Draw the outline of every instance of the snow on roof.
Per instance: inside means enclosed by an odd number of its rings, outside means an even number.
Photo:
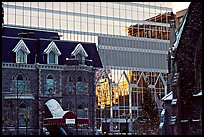
[[[173,96],[172,91],[170,92],[161,99],[165,101],[166,100],[172,100],[173,98]]]
[[[160,129],[163,128],[164,123],[162,121],[159,126]]]
[[[171,105],[176,105],[177,101],[177,99],[172,99]]]
[[[162,109],[161,115],[164,115],[165,113],[165,109]]]
[[[63,111],[63,110],[60,104],[54,99],[51,99],[49,100],[45,103],[53,116],[54,117],[61,117],[62,118],[65,113],[69,111]]]
[[[198,94],[192,95],[195,96],[202,96],[202,92],[201,90]]]

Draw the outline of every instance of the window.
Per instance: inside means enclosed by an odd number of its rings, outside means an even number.
[[[11,91],[14,95],[15,93],[15,79],[16,78],[12,77],[11,87]]]
[[[80,64],[84,64],[85,62],[85,58],[89,56],[88,55],[81,44],[82,43],[79,43],[71,54],[73,56],[75,56],[76,60],[77,58]]]
[[[83,80],[84,84],[84,92],[88,92],[88,83],[84,77],[84,82]]]
[[[25,103],[21,103],[23,104],[20,104],[19,109],[19,115],[18,113],[19,120],[19,126],[26,126],[26,122],[28,122],[29,115],[29,111],[27,105]]]
[[[58,56],[62,54],[61,53],[57,47],[54,41],[52,41],[44,51],[44,54],[47,54],[47,63],[50,64],[58,64]]]
[[[23,94],[25,87],[24,88],[24,83],[22,75],[18,75],[17,78],[17,93],[19,94]]]
[[[13,50],[12,51],[16,53],[16,63],[27,63],[27,56],[30,52],[23,40],[21,39],[17,44]]]
[[[55,64],[55,56],[54,52],[51,51],[49,54],[49,64]]]
[[[82,58],[81,54],[77,54],[76,56],[77,60],[78,58],[79,64],[82,64]]]
[[[76,83],[76,89],[77,93],[88,93],[88,82],[87,84],[85,77],[83,80],[81,76],[79,76]]]
[[[7,103],[6,101],[6,104],[4,108],[3,107],[4,111],[3,109],[4,114],[1,115],[5,117],[1,117],[3,118],[2,121],[2,123],[4,119],[5,120],[3,124],[6,124],[6,126],[14,126],[15,124],[14,119],[15,115],[14,114],[14,110],[15,110],[17,109],[13,106],[15,106],[12,101],[8,101]]]
[[[17,76],[13,75],[15,76],[12,76],[11,83],[11,87],[10,89],[13,94],[17,94],[18,93],[20,95],[25,94],[30,92],[30,82],[27,76],[25,76],[24,78],[22,74],[18,74]]]
[[[68,102],[67,106],[67,110],[72,111],[74,110],[74,104],[70,102]]]
[[[46,80],[46,94],[49,95],[53,95],[54,93],[54,79],[52,75],[49,75]]]
[[[77,94],[78,93],[83,93],[84,89],[84,85],[82,79],[82,77],[80,75],[77,80],[76,87]]]
[[[71,93],[73,90],[73,85],[71,76],[68,76],[67,90],[68,93]]]
[[[22,63],[25,61],[24,56],[24,52],[21,50],[20,49],[17,53],[17,62]]]
[[[83,103],[79,105],[78,106],[77,113],[77,117],[80,118],[88,118],[88,108],[86,108],[84,103]]]

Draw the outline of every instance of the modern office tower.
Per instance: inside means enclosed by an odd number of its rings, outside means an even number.
[[[130,36],[141,37],[152,38],[159,39],[170,40],[170,28],[165,26],[159,26],[148,24],[134,24],[136,25],[131,25],[128,29],[128,35]],[[171,12],[167,12],[169,13],[164,13],[157,15],[157,16],[146,19],[145,21],[151,22],[155,22],[170,23],[171,17],[172,17]]]
[[[168,28],[170,25],[168,19],[169,13],[172,12],[172,2],[87,2],[3,2],[4,12],[4,26],[20,26],[26,28],[37,28],[41,30],[52,31],[57,31],[61,37],[60,39],[65,40],[88,42],[92,42],[96,43],[99,54],[102,61],[103,68],[96,73],[97,82],[96,80],[97,110],[96,127],[101,128],[107,132],[126,132],[128,127],[129,132],[136,131],[134,124],[136,124],[135,119],[141,115],[141,104],[143,101],[143,96],[144,82],[147,82],[150,89],[160,109],[161,105],[160,98],[167,93],[167,75],[168,71],[167,64],[167,59],[168,49],[170,46],[169,36],[163,39],[153,38],[146,35],[141,38],[139,34],[136,38],[132,33],[128,32],[128,28],[137,24],[141,27],[137,29],[152,31],[156,28],[165,28],[165,30],[159,30],[160,33],[164,31],[168,36],[169,32]],[[147,25],[155,26],[150,28],[146,28]],[[163,17],[159,21],[157,17]]]

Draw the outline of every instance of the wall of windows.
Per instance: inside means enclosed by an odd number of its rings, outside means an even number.
[[[95,33],[110,35],[128,36],[128,32],[124,30],[130,26],[138,23],[145,24],[150,24],[144,20],[153,17],[162,13],[172,12],[171,3],[166,4],[166,3],[161,4],[156,2],[152,4],[151,2],[138,3],[116,2],[5,2],[3,3],[5,18],[5,24],[26,26],[28,27],[32,27],[52,29],[58,29],[63,35],[62,39],[69,40],[75,40],[86,41],[90,35],[92,39],[87,41],[94,42],[98,42],[94,35],[99,35]],[[160,23],[155,21],[156,23],[155,25],[169,26],[166,22]],[[73,37],[72,31],[78,34],[77,37]],[[85,39],[81,37],[86,37]],[[81,36],[79,35],[84,34]],[[165,4],[165,6],[162,5]]]

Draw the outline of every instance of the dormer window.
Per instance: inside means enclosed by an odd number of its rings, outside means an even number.
[[[52,50],[49,54],[49,64],[56,64],[55,58],[55,54]]]
[[[77,54],[76,56],[77,60],[78,58],[79,64],[82,64],[82,58],[83,58],[81,54]]]
[[[45,54],[47,54],[47,63],[50,64],[58,64],[58,56],[62,54],[61,53],[57,47],[55,43],[55,42],[52,41],[44,51]]]
[[[18,50],[16,54],[18,55],[16,55],[17,61],[17,62],[24,63],[25,59],[24,60],[25,53],[21,50],[19,50],[19,52]]]
[[[85,64],[85,58],[89,56],[88,55],[81,44],[82,43],[79,43],[71,54],[73,56],[75,56],[75,60],[76,58],[79,62],[79,64]]]
[[[27,63],[27,56],[30,52],[23,40],[21,39],[12,51],[16,53],[16,63]]]

